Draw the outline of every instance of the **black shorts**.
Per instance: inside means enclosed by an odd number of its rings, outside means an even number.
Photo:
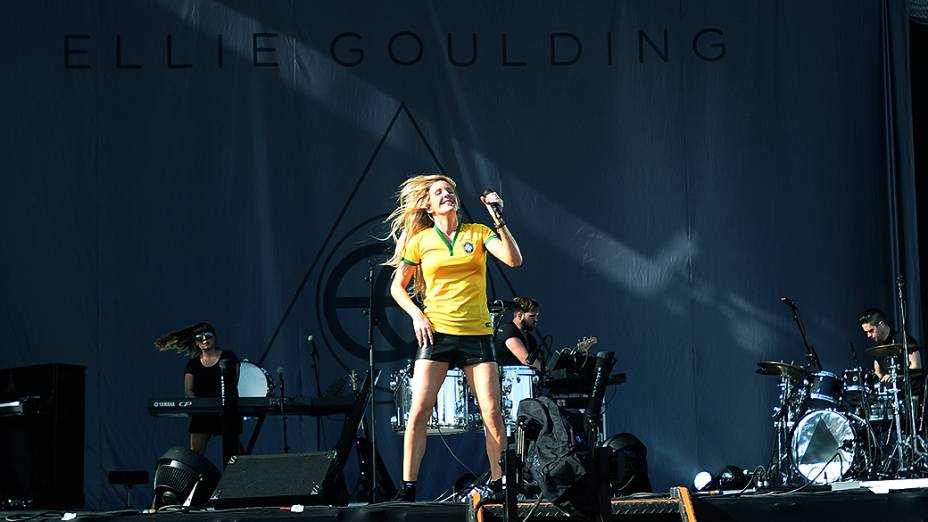
[[[434,344],[419,348],[415,359],[424,359],[449,363],[449,368],[460,368],[485,362],[495,362],[495,353],[491,335],[455,335],[433,332]]]

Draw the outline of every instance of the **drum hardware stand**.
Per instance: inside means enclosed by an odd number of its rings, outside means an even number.
[[[785,428],[787,409],[785,397],[787,392],[783,390],[788,389],[787,376],[782,376],[779,386],[781,390],[780,397],[780,405],[774,408],[774,425],[777,441],[777,445],[773,468],[774,467],[777,479],[780,484],[784,484],[788,483],[788,478],[784,472],[783,462],[786,457],[785,450]],[[790,468],[786,467],[787,473]]]
[[[917,464],[924,461],[925,455],[919,446],[925,442],[914,432],[908,433],[911,424],[915,424],[911,409],[907,408],[911,392],[905,388],[900,389],[897,384],[899,375],[898,370],[899,363],[895,361],[889,367],[889,374],[893,387],[887,390],[892,393],[893,424],[895,440],[893,449],[888,456],[884,471],[888,471],[893,458],[897,458],[896,472],[895,476],[902,477],[916,470]],[[903,387],[908,385],[904,382]]]
[[[795,422],[790,404],[790,398],[795,392],[790,385],[790,378],[786,375],[782,375],[778,386],[780,390],[780,405],[774,409],[774,426],[777,438],[777,446],[774,467],[774,473],[780,485],[787,485],[793,482],[794,474],[789,462],[788,435]]]
[[[863,421],[868,432],[868,450],[867,455],[872,456],[873,451],[876,447],[877,441],[870,422],[871,411],[869,397],[869,392],[864,378],[865,372],[859,361],[854,343],[849,341],[849,348],[853,366],[852,367],[857,377],[857,382],[861,391],[860,402],[857,411],[862,414],[861,420]],[[875,476],[875,459],[868,458],[866,470],[868,476]],[[853,413],[853,408],[849,408],[851,413]]]
[[[899,306],[902,342],[902,354],[899,363],[902,367],[903,389],[899,391],[896,379],[895,366],[891,367],[891,374],[894,385],[893,389],[894,397],[894,411],[897,412],[896,433],[900,439],[896,442],[900,454],[899,473],[914,471],[917,463],[925,460],[924,441],[917,431],[915,415],[915,405],[909,369],[909,357],[910,353],[906,322],[906,303],[903,290],[904,284],[904,277],[900,274],[897,278],[897,294]],[[906,429],[910,432],[903,443],[901,437],[901,419],[899,418],[898,395],[900,391],[904,392],[905,408],[908,414],[906,421]],[[911,460],[906,463],[906,456]]]

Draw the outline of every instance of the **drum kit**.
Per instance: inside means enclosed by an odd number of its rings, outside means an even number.
[[[461,369],[448,369],[445,380],[440,388],[432,415],[427,425],[427,436],[465,433],[483,429],[482,417],[472,392]],[[516,414],[519,402],[524,399],[534,398],[538,379],[534,368],[523,366],[500,366],[502,416],[508,434],[514,433],[516,423]],[[405,433],[412,400],[412,364],[391,374],[390,387],[394,392],[395,413],[391,417],[391,425],[395,433]]]
[[[844,371],[841,376],[829,371],[816,371],[813,367],[777,361],[761,361],[756,373],[778,377],[779,402],[772,410],[777,443],[770,476],[772,485],[788,486],[810,484],[826,484],[843,480],[869,480],[923,476],[928,467],[928,455],[923,437],[924,419],[920,370],[906,369],[901,363],[905,352],[918,348],[914,344],[885,344],[866,350],[869,354],[887,361],[887,378],[880,382],[872,372],[859,366]]]

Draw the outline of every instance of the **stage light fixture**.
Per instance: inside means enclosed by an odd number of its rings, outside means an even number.
[[[705,471],[698,473],[694,479],[694,487],[699,491],[710,491],[717,490],[726,491],[743,489],[750,483],[751,477],[746,471],[737,466],[731,465],[727,465],[712,475]]]
[[[706,471],[700,471],[694,478],[693,482],[694,488],[698,491],[702,491],[706,490],[708,485],[712,482],[712,474]]]
[[[175,447],[166,451],[155,464],[154,483],[155,496],[153,507],[158,508],[168,505],[179,505],[186,504],[189,498],[189,506],[204,506],[220,480],[221,472],[205,457],[186,448],[180,447]]]
[[[601,446],[611,448],[612,452],[610,458],[610,471],[609,475],[611,489],[614,496],[619,496],[642,492],[651,492],[652,490],[649,479],[647,459],[647,450],[644,444],[636,437],[629,433],[620,433],[611,436],[603,441]]]

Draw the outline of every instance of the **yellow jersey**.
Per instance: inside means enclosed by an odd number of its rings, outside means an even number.
[[[492,325],[488,308],[486,290],[487,242],[499,238],[493,230],[482,224],[459,224],[458,229],[450,239],[436,227],[422,230],[410,238],[401,257],[406,264],[421,267],[425,285],[424,312],[432,324],[433,330],[440,333],[456,335],[492,335]]]

